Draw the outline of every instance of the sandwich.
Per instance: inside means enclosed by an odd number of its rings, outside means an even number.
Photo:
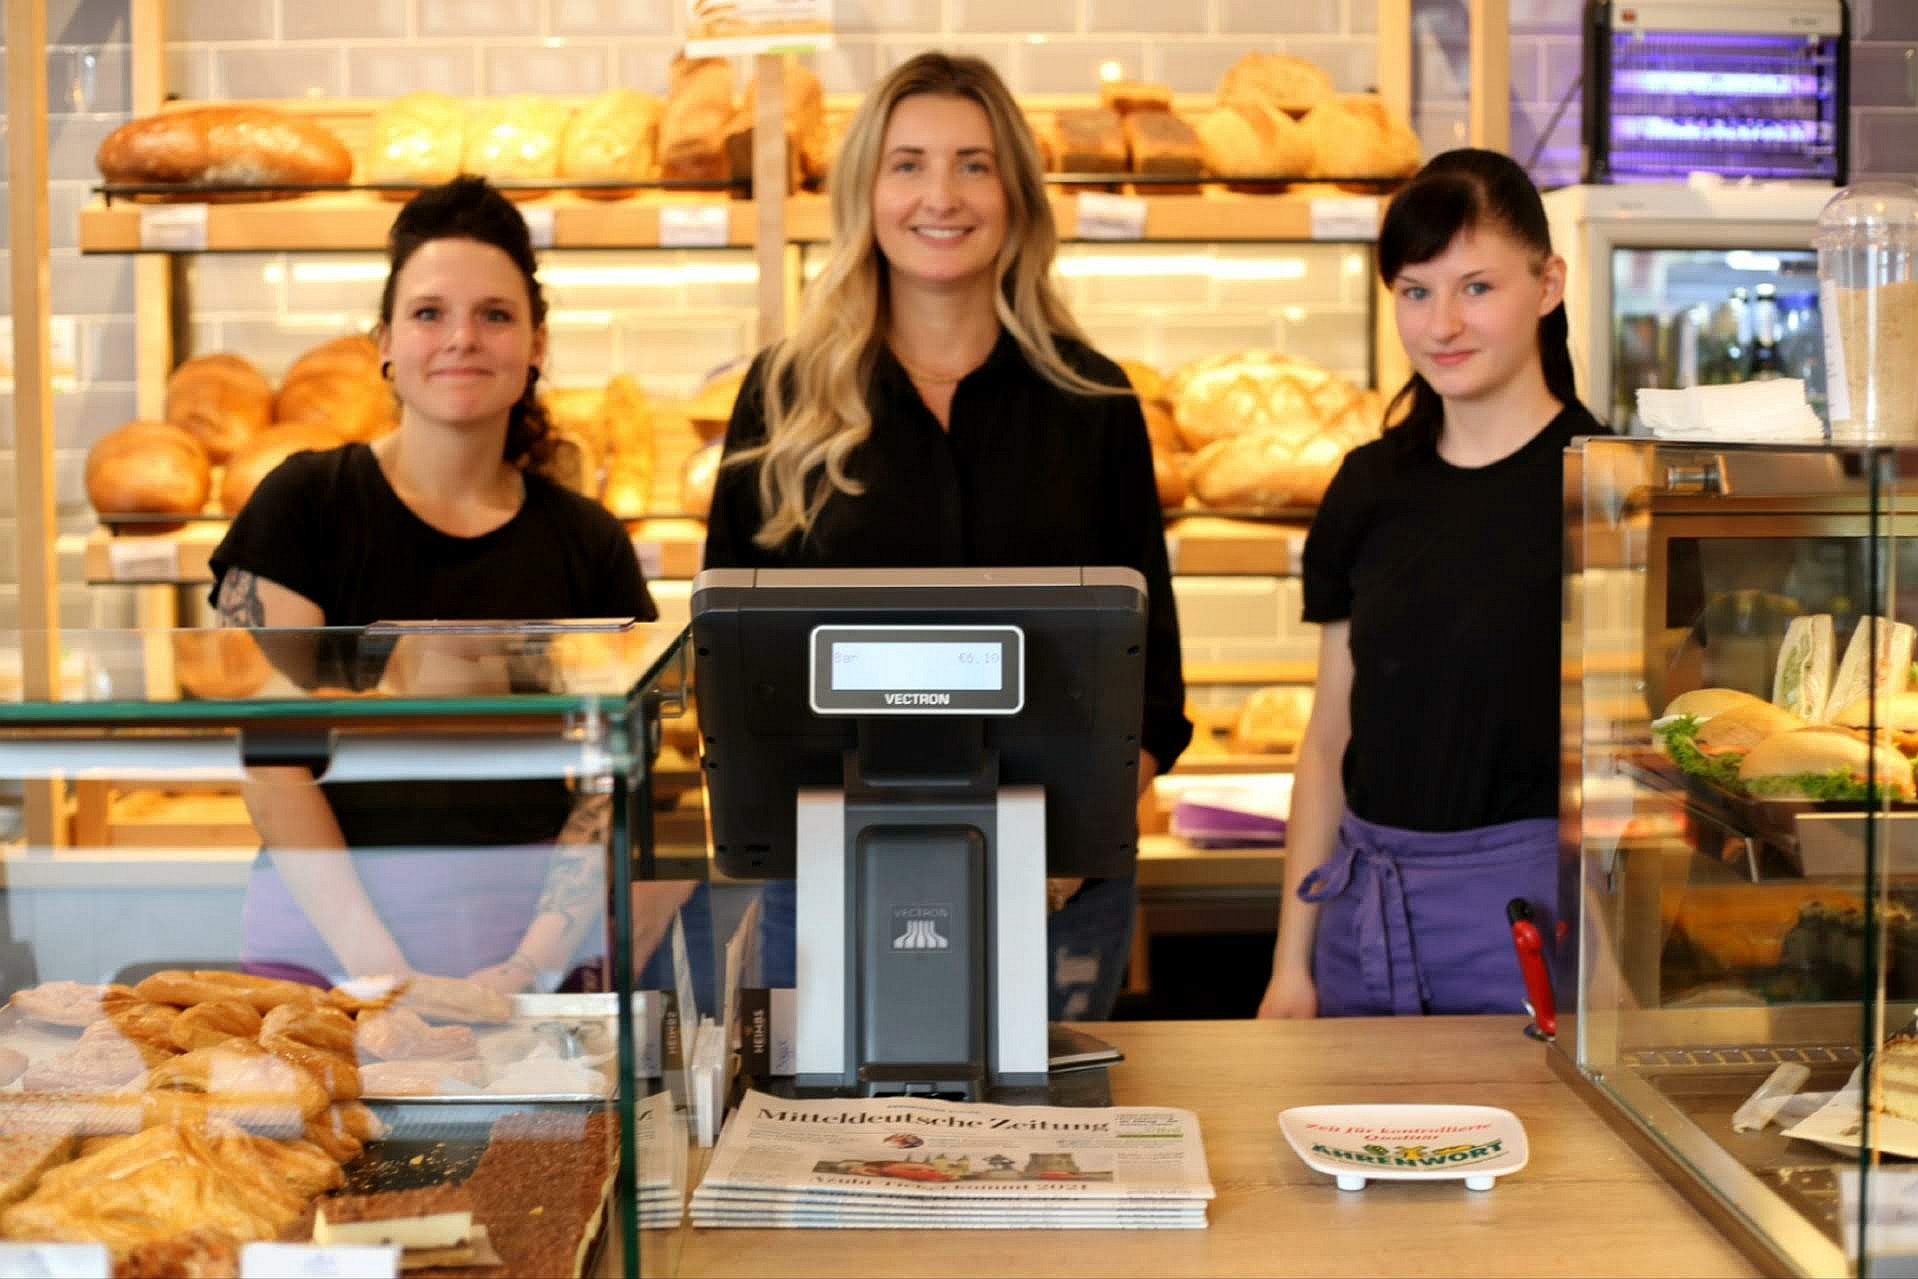
[[[1828,715],[1872,694],[1881,698],[1888,694],[1904,692],[1911,677],[1915,633],[1912,626],[1866,615],[1860,618],[1833,679],[1827,703]]]
[[[1816,727],[1774,735],[1749,748],[1738,770],[1738,780],[1752,794],[1761,798],[1833,801],[1911,800],[1914,793],[1912,766],[1903,756],[1882,742],[1867,740],[1848,732]]]
[[[1688,691],[1673,699],[1666,707],[1663,714],[1652,721],[1652,728],[1659,741],[1664,754],[1682,764],[1681,755],[1689,750],[1697,730],[1719,713],[1743,705],[1763,704],[1761,699],[1740,690],[1714,687]]]
[[[1740,765],[1749,751],[1770,737],[1806,727],[1805,720],[1787,711],[1752,697],[1751,701],[1719,712],[1688,735],[1672,733],[1666,738],[1672,758],[1685,772],[1739,791]]]
[[[1918,692],[1909,691],[1881,696],[1874,704],[1871,698],[1859,698],[1832,715],[1832,724],[1860,730],[1874,729],[1908,758],[1918,757]]]
[[[1826,718],[1833,675],[1834,632],[1831,614],[1822,613],[1794,618],[1788,626],[1776,665],[1772,702],[1810,722],[1819,722]]]

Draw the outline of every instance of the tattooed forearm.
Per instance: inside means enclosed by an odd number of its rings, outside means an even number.
[[[222,626],[260,628],[265,626],[264,607],[259,596],[259,579],[254,573],[238,569],[229,569],[222,578],[217,599],[217,607]]]
[[[539,913],[556,913],[564,918],[574,928],[604,913],[604,843],[611,819],[610,797],[593,795],[577,804],[558,838],[553,860],[538,905]]]

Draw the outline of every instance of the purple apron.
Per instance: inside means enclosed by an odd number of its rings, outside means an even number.
[[[552,844],[467,848],[361,848],[348,854],[373,906],[411,965],[425,973],[461,977],[510,958],[535,915],[554,852]],[[339,961],[300,908],[266,852],[254,864],[243,910],[243,966],[250,972],[325,985],[343,976]],[[599,938],[589,936],[588,944],[599,950]]]
[[[1525,989],[1505,909],[1512,898],[1526,898],[1549,948],[1555,933],[1559,829],[1553,819],[1530,819],[1459,832],[1427,833],[1376,825],[1346,813],[1332,860],[1310,872],[1299,887],[1300,900],[1321,904],[1312,964],[1320,1017],[1523,1012]]]

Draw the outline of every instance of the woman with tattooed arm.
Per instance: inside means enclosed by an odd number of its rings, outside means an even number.
[[[535,387],[546,348],[545,308],[528,231],[514,205],[480,179],[463,179],[419,193],[394,221],[377,335],[387,376],[402,406],[400,428],[376,442],[294,455],[264,480],[213,556],[213,598],[224,625],[269,628],[364,627],[380,620],[656,617],[629,539],[611,514],[539,474],[551,446]],[[464,977],[508,993],[558,981],[585,948],[597,954],[593,924],[605,918],[604,841],[611,813],[606,796],[576,796],[559,780],[316,784],[308,769],[286,766],[251,770],[246,800],[265,847],[248,888],[244,956],[249,969],[316,982],[418,971]],[[507,688],[508,672],[478,663],[466,675]],[[436,639],[432,657],[459,665],[461,655]]]

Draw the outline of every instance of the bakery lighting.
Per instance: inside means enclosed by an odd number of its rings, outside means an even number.
[[[1070,279],[1093,278],[1151,278],[1185,276],[1200,276],[1225,281],[1297,281],[1305,278],[1310,267],[1302,258],[1286,256],[1254,259],[1221,259],[1195,254],[1107,255],[1087,254],[1062,257],[1057,264],[1060,275]]]
[[[1773,275],[1782,271],[1784,265],[1782,259],[1776,255],[1759,253],[1745,250],[1735,250],[1725,253],[1724,264],[1728,269]]]
[[[1810,97],[1821,93],[1821,78],[1815,75],[1797,74],[1658,69],[1619,72],[1614,82],[1616,90],[1638,92],[1695,96],[1778,97]]]
[[[668,265],[574,265],[554,263],[543,266],[538,275],[543,285],[550,287],[587,288],[662,287],[705,284],[756,284],[759,270],[750,262],[728,263],[688,262]],[[318,261],[294,263],[290,276],[295,284],[381,283],[388,272],[385,262],[378,260],[359,261]],[[267,283],[280,283],[277,264],[269,264],[262,274]]]
[[[1099,80],[1103,83],[1112,83],[1123,79],[1123,68],[1117,60],[1107,60],[1100,65],[1098,73]]]

